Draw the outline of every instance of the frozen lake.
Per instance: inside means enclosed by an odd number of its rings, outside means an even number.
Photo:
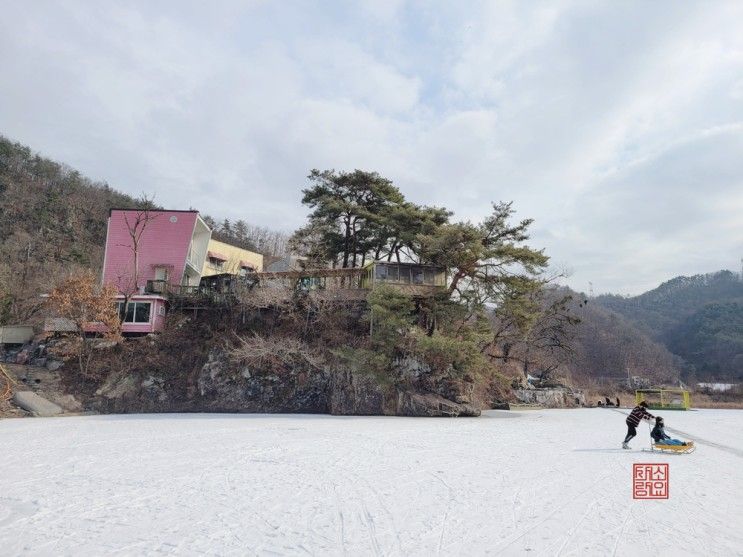
[[[606,409],[491,412],[474,419],[434,419],[284,415],[142,415],[0,420],[0,553],[4,555],[436,555],[671,555],[743,555],[743,410],[711,410],[664,413],[667,425],[697,440],[698,450],[690,455],[659,455],[639,451],[648,444],[648,428],[643,424],[630,452],[619,449],[625,430],[623,414]],[[670,464],[670,499],[658,501],[632,500],[632,472],[634,462],[666,462]]]

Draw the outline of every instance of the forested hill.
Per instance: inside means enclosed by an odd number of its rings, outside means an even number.
[[[626,297],[607,295],[597,297],[594,301],[624,316],[685,361],[687,374],[695,375],[697,379],[720,379],[743,380],[743,281],[740,276],[729,271],[721,271],[716,273],[689,277],[678,277],[664,283],[655,289],[635,297]]]
[[[124,208],[141,206],[144,202],[114,190],[106,183],[92,181],[68,166],[41,156],[25,146],[0,136],[0,324],[27,322],[37,316],[41,308],[39,293],[48,292],[65,274],[80,268],[89,268],[97,272],[102,264],[108,212],[111,207]],[[218,223],[207,215],[203,215],[213,228],[215,238],[273,256],[282,256],[286,248],[287,234],[251,225],[241,220],[231,223],[226,219]],[[153,195],[152,185],[146,185],[144,194]]]
[[[107,216],[110,207],[133,207],[138,204],[133,198],[112,189],[106,184],[91,181],[69,167],[40,156],[24,146],[0,136],[0,325],[9,322],[25,322],[36,314],[40,307],[38,294],[47,291],[66,273],[81,267],[99,269],[101,264],[105,240]]]

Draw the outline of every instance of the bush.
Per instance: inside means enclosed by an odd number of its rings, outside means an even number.
[[[371,330],[371,343],[373,348],[389,356],[399,355],[403,347],[405,338],[414,322],[414,305],[411,298],[388,286],[381,286],[372,290],[367,299],[370,308]]]
[[[440,374],[452,374],[459,377],[469,374],[473,376],[481,376],[486,374],[491,370],[486,358],[480,351],[476,343],[470,340],[466,340],[434,334],[430,337],[417,331],[412,334],[413,345],[412,350],[413,355],[431,367],[434,372]]]

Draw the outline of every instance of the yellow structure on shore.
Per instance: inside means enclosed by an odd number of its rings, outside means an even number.
[[[208,246],[207,256],[201,274],[202,277],[224,274],[228,274],[244,276],[253,272],[261,272],[263,269],[263,255],[248,250],[224,243],[214,239],[210,239]]]
[[[659,388],[655,389],[644,389],[636,390],[636,404],[645,401],[650,409],[677,410],[687,410],[691,407],[690,393],[684,389],[664,388]]]

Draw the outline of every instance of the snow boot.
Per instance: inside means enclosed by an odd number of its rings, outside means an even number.
[[[622,448],[625,449],[631,449],[631,447],[625,442],[622,443]]]

